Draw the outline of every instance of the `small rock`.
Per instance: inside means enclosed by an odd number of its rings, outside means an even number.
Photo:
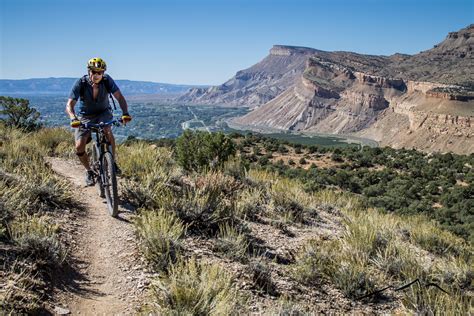
[[[70,310],[69,309],[58,306],[57,305],[54,309],[54,312],[59,315],[66,315],[70,314]]]

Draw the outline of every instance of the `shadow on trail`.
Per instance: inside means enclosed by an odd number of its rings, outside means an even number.
[[[87,277],[85,273],[80,272],[80,266],[89,265],[86,262],[75,258],[69,259],[64,265],[61,269],[58,270],[56,275],[53,275],[52,284],[54,288],[65,292],[69,292],[74,293],[86,298],[90,298],[98,296],[104,296],[107,294],[92,289],[92,285],[95,284],[92,280]]]

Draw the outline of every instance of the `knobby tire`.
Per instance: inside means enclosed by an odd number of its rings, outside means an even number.
[[[112,154],[109,152],[104,152],[102,159],[102,164],[104,175],[104,185],[105,195],[107,202],[109,213],[112,217],[118,217],[118,200],[119,202],[118,196],[117,179],[116,177],[114,160]]]

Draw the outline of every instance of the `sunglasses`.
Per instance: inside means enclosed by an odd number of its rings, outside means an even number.
[[[95,71],[91,70],[91,73],[94,75],[102,75],[105,73],[102,71]]]

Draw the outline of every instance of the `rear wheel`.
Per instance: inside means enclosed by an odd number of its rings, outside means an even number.
[[[118,217],[118,192],[116,175],[115,170],[115,166],[112,154],[109,152],[105,152],[102,158],[102,165],[104,173],[104,181],[103,186],[107,203],[109,214],[113,217]]]
[[[96,186],[100,197],[103,198],[105,197],[105,194],[100,173],[100,165],[99,158],[100,156],[98,150],[96,146],[93,146],[92,153],[92,167],[96,177]]]

